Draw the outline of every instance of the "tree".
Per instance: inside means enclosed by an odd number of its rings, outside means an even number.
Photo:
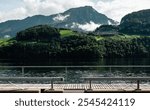
[[[17,33],[16,39],[19,41],[38,41],[36,42],[40,41],[44,41],[44,42],[60,39],[60,34],[58,29],[50,27],[51,26],[45,25],[37,25],[39,26],[35,26],[22,31]]]

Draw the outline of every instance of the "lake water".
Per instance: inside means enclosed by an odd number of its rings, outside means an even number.
[[[150,76],[150,67],[108,67],[107,66],[108,65],[119,65],[117,66],[124,65],[142,65],[142,66],[146,65],[150,65],[150,58],[146,58],[128,59],[130,58],[123,59],[119,58],[121,59],[109,59],[91,60],[87,61],[81,60],[51,60],[31,61],[21,61],[7,60],[1,59],[0,62],[0,67],[1,65],[0,72],[0,77],[16,77],[20,76],[33,77],[63,77],[65,78],[65,82],[63,83],[81,83],[84,81],[80,78],[83,77],[100,77],[98,76],[105,77],[116,77],[135,76]],[[2,66],[105,66],[107,67],[60,67],[42,68],[35,68],[37,67],[31,68],[25,68],[23,74],[21,68],[5,68]],[[30,82],[33,83],[38,83],[36,82]]]

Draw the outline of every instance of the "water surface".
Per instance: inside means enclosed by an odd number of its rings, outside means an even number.
[[[148,58],[143,58],[131,59],[127,58],[123,59],[120,58],[116,59],[106,59],[94,60],[90,59],[89,61],[81,60],[60,60],[56,59],[52,60],[51,59],[47,60],[23,61],[10,60],[6,59],[1,59],[0,62],[0,67],[1,65],[0,72],[0,76],[3,77],[16,77],[20,76],[31,77],[63,77],[65,78],[65,82],[63,83],[80,83],[84,81],[80,78],[83,77],[114,77],[139,76],[141,77],[146,76],[150,76],[150,68],[146,67],[123,67],[112,67],[114,68],[106,67],[75,67],[77,68],[71,67],[63,67],[59,68],[55,67],[47,68],[25,68],[24,73],[22,73],[22,69],[20,68],[3,68],[3,66],[88,66],[98,66],[117,65],[150,65],[150,59]]]

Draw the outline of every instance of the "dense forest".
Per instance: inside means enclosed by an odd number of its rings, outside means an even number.
[[[72,31],[73,30],[58,29],[45,25],[40,25],[25,30],[18,33],[16,37],[15,38],[7,39],[0,40],[0,58],[5,58],[22,59],[26,58],[27,59],[38,59],[53,58],[57,58],[78,59],[89,59],[100,58],[129,57],[149,57],[150,55],[150,37],[148,36],[131,36],[125,35],[107,36],[103,36],[89,35]]]

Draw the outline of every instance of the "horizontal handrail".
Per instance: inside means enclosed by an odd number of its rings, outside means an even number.
[[[130,67],[128,68],[136,67],[140,67],[138,68],[142,67],[140,68],[145,67],[150,67],[150,65],[105,65],[93,66],[87,65],[89,66],[84,65],[86,66],[0,66],[0,68],[87,68],[94,67],[92,68],[103,67]]]
[[[136,80],[145,81],[143,80],[147,81],[145,80],[150,80],[150,77],[82,77],[82,79],[87,80],[95,81],[102,80]]]
[[[0,81],[47,81],[51,82],[51,90],[55,89],[54,88],[54,81],[64,81],[64,78],[62,77],[0,77]]]
[[[64,78],[62,77],[0,77],[0,81],[53,81],[51,80],[56,81],[64,81]]]
[[[104,80],[102,81],[107,80],[105,81],[111,80],[109,81],[116,80],[127,80],[134,81],[132,80],[137,81],[137,86],[136,90],[140,90],[140,81],[145,81],[150,80],[150,77],[82,77],[82,79],[90,81],[89,82],[89,89],[92,90],[92,81],[97,81],[102,80],[100,81]]]

